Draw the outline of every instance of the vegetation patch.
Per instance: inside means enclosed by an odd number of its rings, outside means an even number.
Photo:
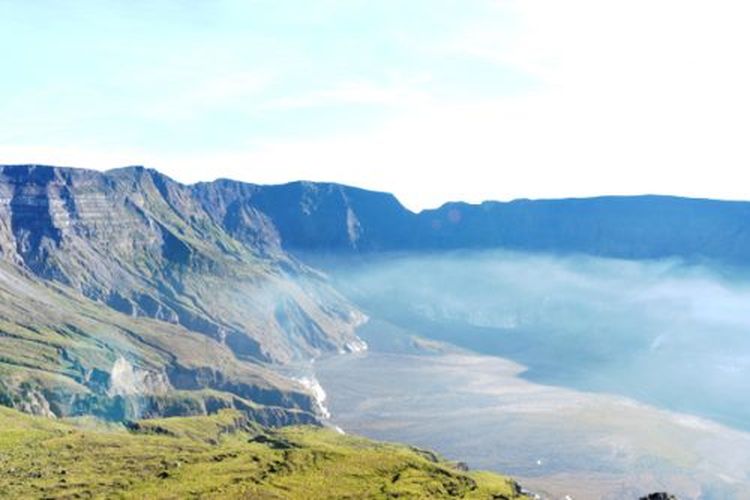
[[[63,421],[31,416],[6,408],[0,408],[0,498],[271,498],[524,498],[517,484],[508,478],[490,473],[464,471],[434,455],[405,446],[375,442],[361,438],[342,435],[328,429],[306,426],[269,429],[258,426],[237,410],[223,410],[209,417],[183,417],[137,421],[125,427],[102,423],[91,418]]]

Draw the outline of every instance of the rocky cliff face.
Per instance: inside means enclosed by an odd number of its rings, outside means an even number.
[[[95,412],[121,414],[138,405],[140,412],[164,413],[166,405],[176,412],[180,404],[187,404],[186,413],[203,411],[207,405],[239,406],[266,405],[308,414],[300,420],[311,419],[316,406],[303,387],[276,376],[262,364],[284,363],[342,350],[358,340],[353,331],[363,316],[329,286],[324,277],[287,255],[280,247],[278,233],[266,215],[251,207],[228,207],[224,213],[208,212],[192,187],[184,186],[152,170],[136,167],[102,173],[84,170],[35,166],[0,166],[0,244],[8,303],[4,303],[6,327],[0,335],[9,344],[1,350],[5,366],[14,368],[13,376],[3,377],[6,397],[44,413],[61,414]],[[176,393],[192,392],[179,403]],[[220,391],[221,398],[204,391]]]
[[[241,357],[265,361],[283,361],[341,348],[351,341],[358,314],[329,288],[321,276],[284,254],[268,217],[251,209],[222,215],[221,221],[227,229],[215,223],[218,215],[206,211],[193,197],[193,191],[152,170],[137,167],[121,169],[104,174],[82,170],[33,166],[0,168],[0,224],[3,256],[43,279],[55,281],[80,291],[83,295],[131,316],[149,317],[184,326],[229,345]],[[284,329],[289,313],[298,317],[293,329]]]
[[[342,253],[368,253],[384,251],[505,248],[526,251],[573,252],[608,257],[640,259],[674,257],[689,259],[708,259],[735,264],[750,263],[750,203],[657,196],[605,197],[582,199],[540,200],[518,200],[510,202],[486,202],[481,204],[449,203],[437,209],[413,213],[402,207],[393,196],[334,184],[294,183],[277,186],[254,186],[228,181],[196,185],[195,190],[204,206],[213,207],[209,193],[221,191],[231,192],[231,205],[262,212],[277,230],[282,248],[298,251]]]
[[[210,183],[200,183],[193,187],[196,196],[208,213],[213,214],[217,221],[230,232],[234,232],[231,226],[235,221],[234,213],[259,213],[273,227],[277,242],[287,249],[325,251],[370,252],[390,249],[405,244],[416,216],[403,207],[392,194],[378,193],[336,184],[298,182],[275,186],[259,186],[227,180],[221,180]]]

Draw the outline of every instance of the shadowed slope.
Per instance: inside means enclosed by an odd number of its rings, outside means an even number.
[[[580,253],[598,256],[637,259],[676,257],[692,260],[708,259],[731,264],[747,264],[750,260],[750,203],[660,196],[616,196],[581,199],[490,201],[479,204],[451,203],[415,214],[406,209],[391,195],[336,184],[301,182],[272,186],[260,186],[223,180],[194,186],[198,198],[211,214],[241,207],[244,212],[256,211],[274,226],[284,248],[296,251],[342,253],[371,253],[385,251],[429,251],[451,249],[484,249],[499,248],[560,253]]]

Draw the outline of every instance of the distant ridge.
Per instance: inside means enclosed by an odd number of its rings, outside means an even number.
[[[210,213],[216,213],[213,200],[222,199],[233,207],[258,210],[267,216],[278,232],[281,244],[286,250],[323,252],[368,253],[383,251],[407,251],[505,248],[513,250],[587,254],[597,256],[631,259],[680,258],[688,260],[710,260],[739,265],[750,263],[750,202],[701,199],[653,195],[534,200],[521,199],[508,202],[487,201],[477,205],[458,202],[447,203],[439,208],[414,213],[404,207],[392,194],[370,191],[337,184],[301,182],[270,186],[251,185],[235,181],[223,180],[193,185],[193,190]]]
[[[514,250],[576,253],[628,259],[679,258],[690,260],[705,259],[734,264],[747,264],[750,260],[750,202],[718,200],[659,195],[617,196],[533,200],[521,199],[505,202],[488,201],[478,204],[451,202],[436,208],[414,213],[403,206],[394,195],[339,184],[299,181],[276,185],[261,185],[226,179],[182,186],[223,229],[248,244],[265,248],[281,248],[294,251],[369,253],[384,251],[505,248]],[[141,167],[126,167],[106,172],[108,176],[131,170],[151,172],[167,178],[154,170]],[[28,165],[2,167],[8,169],[54,168]],[[57,168],[61,171],[74,172],[80,169]]]

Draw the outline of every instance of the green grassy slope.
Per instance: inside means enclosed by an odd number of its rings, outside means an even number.
[[[514,481],[495,474],[463,471],[428,452],[400,445],[378,443],[360,438],[340,435],[330,430],[312,427],[288,427],[273,431],[259,427],[238,411],[224,410],[210,417],[185,417],[142,421],[132,425],[130,430],[86,420],[64,422],[30,416],[0,406],[0,497],[7,498],[316,498],[522,498]]]

